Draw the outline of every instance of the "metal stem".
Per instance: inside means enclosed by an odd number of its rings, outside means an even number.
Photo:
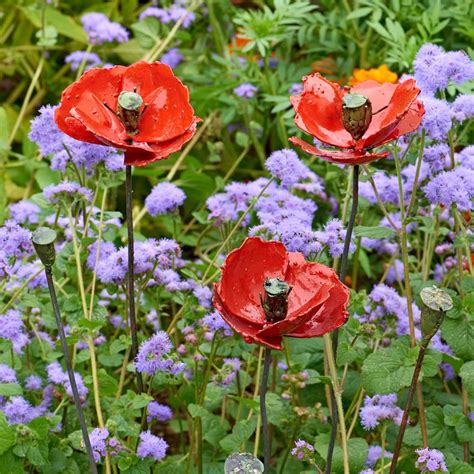
[[[132,167],[128,164],[126,167],[126,185],[125,189],[126,199],[126,211],[128,242],[128,261],[127,284],[128,308],[128,313],[132,342],[131,352],[134,361],[138,353],[138,342],[135,307],[135,295],[134,286],[135,282],[134,269],[134,242],[133,227],[132,204],[132,195],[133,191],[132,184]],[[143,391],[143,383],[141,373],[136,372],[137,389],[141,394]]]
[[[353,169],[352,184],[352,207],[347,227],[342,257],[340,266],[339,277],[340,281],[344,283],[347,272],[349,252],[353,229],[356,217],[358,205],[359,177],[359,165],[354,165]],[[336,439],[338,422],[338,415],[334,390],[332,387],[331,392],[331,410],[332,424],[327,456],[326,466],[325,473],[330,474],[331,470],[333,453]],[[336,363],[337,357],[337,352],[339,331],[337,327],[332,333],[332,345],[334,358]]]
[[[264,449],[264,474],[268,474],[270,471],[271,448],[266,407],[266,394],[269,375],[271,362],[271,349],[265,347],[263,370],[260,389],[260,412],[262,423],[262,430]]]
[[[91,445],[82,407],[73,370],[70,357],[59,308],[53,280],[51,267],[45,267],[45,270],[51,301],[60,339],[72,392],[77,414],[83,437],[85,447],[88,454],[92,474],[97,474],[97,469],[93,454],[92,446]]]

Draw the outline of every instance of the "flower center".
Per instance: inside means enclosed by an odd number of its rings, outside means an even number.
[[[285,281],[279,278],[267,278],[263,285],[265,293],[263,299],[261,296],[261,302],[267,322],[274,323],[284,320],[286,318],[288,310],[288,297],[292,289],[292,287]]]
[[[124,125],[128,135],[136,135],[138,132],[138,125],[141,115],[140,109],[143,104],[143,100],[141,96],[134,91],[133,92],[127,91],[122,91],[118,97],[117,114]]]
[[[348,131],[355,140],[359,140],[364,134],[370,125],[372,118],[372,106],[369,98],[361,94],[355,93],[348,93],[343,98],[343,104],[342,108],[344,128]]]

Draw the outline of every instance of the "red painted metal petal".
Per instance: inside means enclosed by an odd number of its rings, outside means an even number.
[[[424,115],[425,111],[423,104],[420,100],[416,100],[410,107],[407,113],[400,121],[393,131],[391,135],[384,140],[384,143],[395,139],[401,136],[412,132],[416,130],[420,125]]]
[[[382,143],[387,141],[386,139],[391,135],[396,128],[398,124],[407,113],[421,91],[416,87],[416,83],[412,78],[402,83],[398,84],[392,96],[387,108],[378,114],[374,115],[371,123],[368,129],[362,138],[357,142],[356,149],[363,149],[378,146]]]
[[[221,282],[214,285],[213,300],[213,305],[219,312],[223,318],[232,328],[236,332],[243,337],[246,342],[261,344],[273,349],[282,350],[282,337],[272,337],[264,338],[257,336],[262,326],[259,324],[254,324],[245,319],[243,319],[229,310],[224,301],[220,298],[220,294],[222,291],[221,286]]]
[[[298,146],[304,151],[308,153],[319,157],[326,161],[336,164],[349,164],[347,165],[365,164],[388,156],[389,152],[375,153],[366,153],[363,151],[347,150],[349,151],[329,150],[323,150],[311,145],[297,137],[291,137],[288,141]]]
[[[307,262],[302,254],[298,253],[288,253],[289,261],[285,281],[292,286],[292,290],[289,296],[288,302],[289,304],[287,317],[283,320],[265,327],[257,334],[261,337],[271,337],[289,335],[312,318],[316,314],[323,303],[329,298],[331,286],[328,283],[335,274],[333,270],[321,264],[312,262]]]
[[[284,278],[288,262],[288,258],[284,245],[279,242],[267,242],[255,237],[246,239],[240,248],[233,251],[228,255],[222,268],[219,296],[231,312],[252,323],[261,325],[266,321],[260,301],[260,296],[263,292],[263,285],[266,278],[273,277]]]
[[[351,87],[350,93],[358,93],[368,97],[372,105],[372,109],[373,113],[377,112],[389,104],[396,89],[399,84],[387,83],[382,84],[373,80],[368,80]]]
[[[128,91],[135,90],[143,99],[147,106],[140,120],[138,133],[133,137],[135,142],[149,142],[168,141],[186,132],[194,122],[194,112],[189,101],[189,93],[187,88],[173,73],[169,66],[159,63],[138,62],[128,67],[124,74],[122,89]]]
[[[201,120],[196,118],[196,119],[191,128],[181,135],[171,140],[165,142],[149,143],[141,143],[133,142],[132,146],[127,147],[125,154],[125,165],[143,166],[155,161],[168,158],[167,157],[171,154],[180,150],[184,144],[192,138],[197,129],[197,123]]]
[[[338,85],[329,81],[317,73],[304,77],[304,89],[303,93],[297,96],[292,96],[290,100],[296,112],[295,123],[299,128],[315,137],[325,143],[343,148],[349,148],[354,146],[354,141],[349,133],[345,130],[342,120],[342,93]]]
[[[60,118],[62,125],[62,131],[71,137],[77,140],[95,144],[104,144],[92,133],[77,119],[71,116],[69,116],[64,118]],[[58,112],[59,108],[55,111]],[[58,120],[55,118],[56,122]]]
[[[89,134],[84,133],[84,128],[81,132],[79,125],[75,124],[71,127],[67,120],[71,115],[71,109],[79,106],[84,109],[88,108],[87,102],[91,92],[103,102],[106,102],[115,111],[118,94],[121,90],[122,76],[126,68],[123,66],[115,66],[107,69],[93,69],[83,74],[80,79],[67,87],[63,92],[61,98],[61,102],[55,114],[55,120],[59,128],[65,133],[79,140],[83,140],[82,135],[86,138],[90,138]],[[83,96],[87,93],[87,97]]]
[[[347,320],[349,315],[347,309],[350,293],[348,288],[342,285],[335,274],[328,282],[330,289],[330,296],[323,304],[315,315],[308,321],[290,334],[288,336],[301,338],[316,337],[321,336],[343,325]]]

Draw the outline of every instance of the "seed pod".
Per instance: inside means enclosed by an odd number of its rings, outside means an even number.
[[[274,323],[285,319],[288,311],[288,297],[291,291],[291,286],[286,282],[278,278],[267,278],[264,283],[265,295],[263,299],[261,297],[261,303],[265,313],[266,319],[269,323]]]
[[[350,93],[343,96],[343,123],[344,127],[351,135],[355,140],[359,140],[364,134],[370,125],[372,118],[372,106],[369,98],[361,94],[355,93]]]
[[[46,227],[40,227],[32,234],[32,242],[35,249],[41,261],[45,267],[50,268],[54,264],[55,258],[55,250],[54,243],[56,239],[57,235],[56,231],[50,228]]]
[[[143,100],[141,96],[135,92],[122,91],[118,98],[118,114],[122,121],[129,135],[135,135],[138,131],[138,127],[140,116],[140,108],[143,104]]]
[[[422,308],[421,317],[421,330],[424,338],[431,339],[437,332],[444,318],[446,312],[453,308],[453,302],[451,296],[444,290],[433,286],[424,288],[420,291],[420,296],[424,305]]]

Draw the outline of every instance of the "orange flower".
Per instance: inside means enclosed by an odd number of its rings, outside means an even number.
[[[393,72],[389,69],[387,65],[383,64],[377,68],[367,69],[354,69],[353,74],[349,79],[349,85],[352,86],[367,80],[373,80],[379,83],[395,83],[398,79],[397,74]]]

